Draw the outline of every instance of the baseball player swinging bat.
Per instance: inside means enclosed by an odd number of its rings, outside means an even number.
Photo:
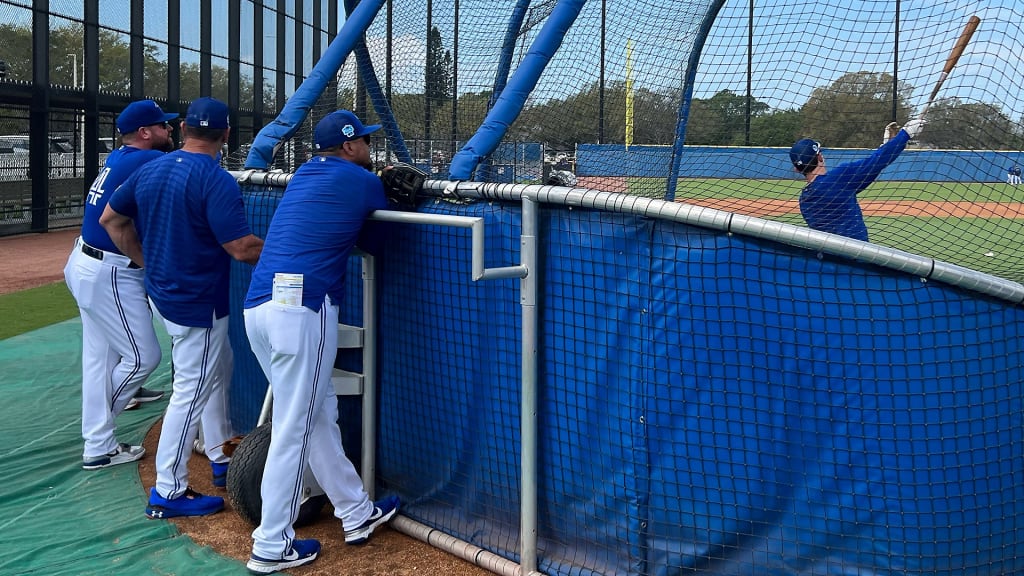
[[[975,15],[970,17],[963,31],[953,47],[945,63],[943,70],[930,95],[919,117],[923,117],[930,107],[942,85],[960,58],[970,40],[977,29],[981,21],[979,17]]]

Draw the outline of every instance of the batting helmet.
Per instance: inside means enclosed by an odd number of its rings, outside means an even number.
[[[816,159],[821,150],[820,142],[805,137],[794,144],[789,153],[792,162],[796,169],[804,174],[811,166],[816,165]]]

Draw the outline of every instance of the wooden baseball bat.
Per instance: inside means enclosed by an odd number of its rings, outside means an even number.
[[[934,100],[942,85],[960,58],[971,38],[977,29],[981,21],[979,17],[975,15],[970,17],[963,31],[954,45],[946,61],[943,69],[920,116],[923,117]]]

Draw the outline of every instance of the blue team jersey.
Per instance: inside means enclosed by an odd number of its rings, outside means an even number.
[[[885,168],[893,162],[905,148],[910,136],[902,129],[897,135],[884,144],[867,158],[842,164],[817,177],[802,190],[799,201],[801,213],[810,228],[860,240],[868,241],[868,232],[856,195],[873,182]]]
[[[157,150],[145,150],[129,146],[121,146],[109,154],[100,172],[92,184],[86,198],[81,233],[83,241],[93,247],[110,252],[121,253],[114,244],[105,229],[99,224],[99,220],[114,190],[122,183],[140,166],[150,161],[162,157],[164,153]]]
[[[271,299],[273,278],[276,273],[303,274],[303,305],[318,312],[328,294],[334,303],[341,303],[348,261],[352,249],[359,239],[366,217],[375,210],[388,208],[381,181],[376,175],[353,163],[336,157],[322,156],[311,159],[299,168],[288,185],[282,199],[273,216],[259,261],[254,269],[244,308],[252,308]]]
[[[239,186],[233,177],[208,155],[178,150],[146,164],[138,170],[115,191],[109,201],[111,208],[121,214],[133,218],[142,245],[145,262],[145,283],[148,294],[163,317],[179,325],[195,327],[211,327],[214,314],[218,319],[228,314],[228,281],[231,258],[221,245],[251,234],[245,215]]]

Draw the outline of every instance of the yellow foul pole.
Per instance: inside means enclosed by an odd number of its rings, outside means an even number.
[[[625,147],[627,151],[633,140],[633,112],[632,59],[632,43],[630,39],[627,39],[626,50],[626,67],[625,90]]]

